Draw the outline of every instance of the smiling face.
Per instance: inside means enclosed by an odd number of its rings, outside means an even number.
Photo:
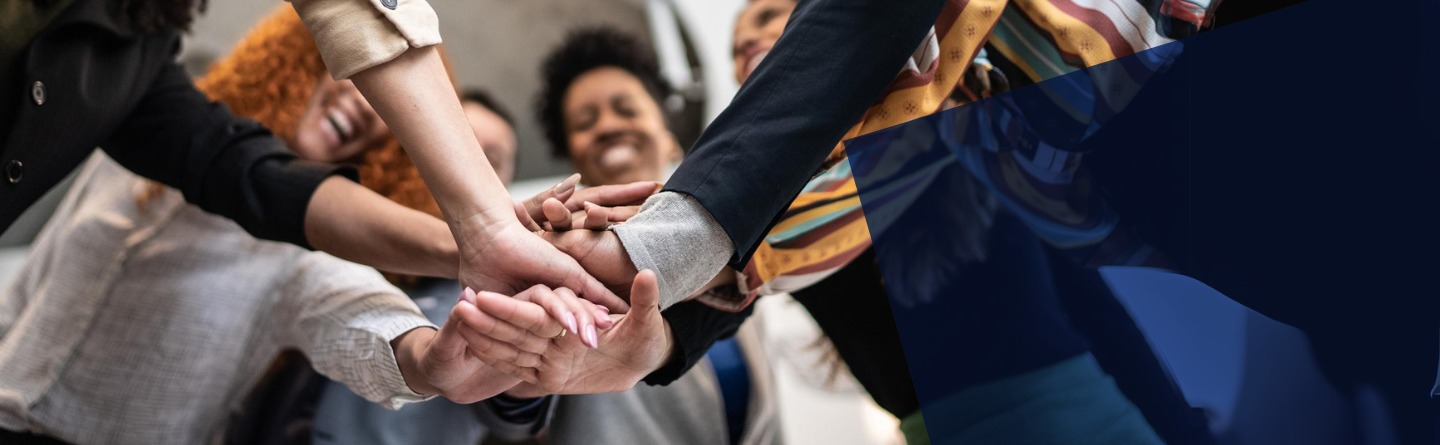
[[[369,149],[378,147],[389,133],[387,127],[356,88],[350,80],[334,81],[327,76],[323,76],[311,97],[296,129],[294,139],[288,142],[292,150],[303,159],[327,163],[336,163],[349,160]]]
[[[741,13],[737,20],[733,38],[734,44],[732,52],[736,81],[742,83],[748,78],[778,40],[783,32],[786,24],[796,5],[795,0],[751,0]]]
[[[638,78],[623,69],[607,66],[588,71],[575,78],[566,91],[563,101],[564,124],[571,162],[588,185],[603,185],[662,179],[665,167],[681,159],[678,144],[668,129],[661,109]]]

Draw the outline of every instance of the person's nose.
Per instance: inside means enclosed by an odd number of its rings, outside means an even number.
[[[630,120],[621,115],[613,110],[603,110],[597,118],[594,129],[598,135],[608,135],[614,133],[621,132],[630,128]]]

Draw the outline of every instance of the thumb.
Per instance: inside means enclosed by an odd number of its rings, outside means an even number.
[[[650,311],[659,312],[659,297],[658,280],[653,270],[646,269],[639,272],[633,281],[630,298],[630,302],[632,306],[632,315],[642,315],[646,311]]]
[[[476,298],[473,290],[467,287],[445,322],[441,327],[430,348],[434,357],[443,362],[453,360],[465,354],[468,345],[458,330],[461,329],[460,323],[461,317],[459,313],[463,305],[472,305]]]

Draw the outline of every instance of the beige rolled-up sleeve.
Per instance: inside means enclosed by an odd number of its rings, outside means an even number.
[[[425,0],[290,0],[314,39],[330,74],[337,80],[347,78],[357,73],[392,60],[411,48],[425,47],[441,43],[437,14]]]
[[[300,349],[319,373],[348,387],[357,395],[394,410],[405,404],[427,400],[434,396],[417,394],[409,387],[401,370],[391,342],[408,332],[421,327],[435,328],[404,293],[390,284],[374,269],[343,261],[322,252],[308,252],[291,266],[293,276],[280,288],[274,322],[280,327],[275,331],[283,346]]]

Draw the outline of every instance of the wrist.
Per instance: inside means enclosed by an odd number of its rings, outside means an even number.
[[[518,225],[519,221],[515,213],[514,201],[508,199],[508,194],[506,199],[499,203],[492,203],[477,205],[473,210],[453,217],[448,213],[442,212],[446,214],[446,222],[458,236],[462,230],[492,230],[512,223]]]
[[[438,334],[436,329],[428,327],[421,327],[409,331],[395,338],[391,343],[396,361],[405,383],[412,392],[425,396],[438,395],[440,391],[429,383],[429,377],[424,361],[428,348]]]
[[[662,368],[674,358],[676,354],[676,343],[668,319],[662,322],[663,331],[660,342],[660,345],[662,353],[656,355],[658,360],[649,364],[647,369],[644,370],[644,374],[648,375]]]
[[[505,209],[505,213],[490,211],[481,211],[462,218],[451,220],[447,218],[447,224],[457,244],[457,256],[481,252],[466,252],[463,246],[467,245],[476,246],[485,246],[489,244],[489,240],[509,229],[508,225],[514,225],[522,230],[525,230],[516,217],[513,206]]]
[[[459,266],[459,249],[455,235],[443,222],[435,220],[436,228],[427,231],[431,233],[428,253],[425,257],[429,264],[428,270],[432,270],[432,276],[453,279],[458,278]]]

